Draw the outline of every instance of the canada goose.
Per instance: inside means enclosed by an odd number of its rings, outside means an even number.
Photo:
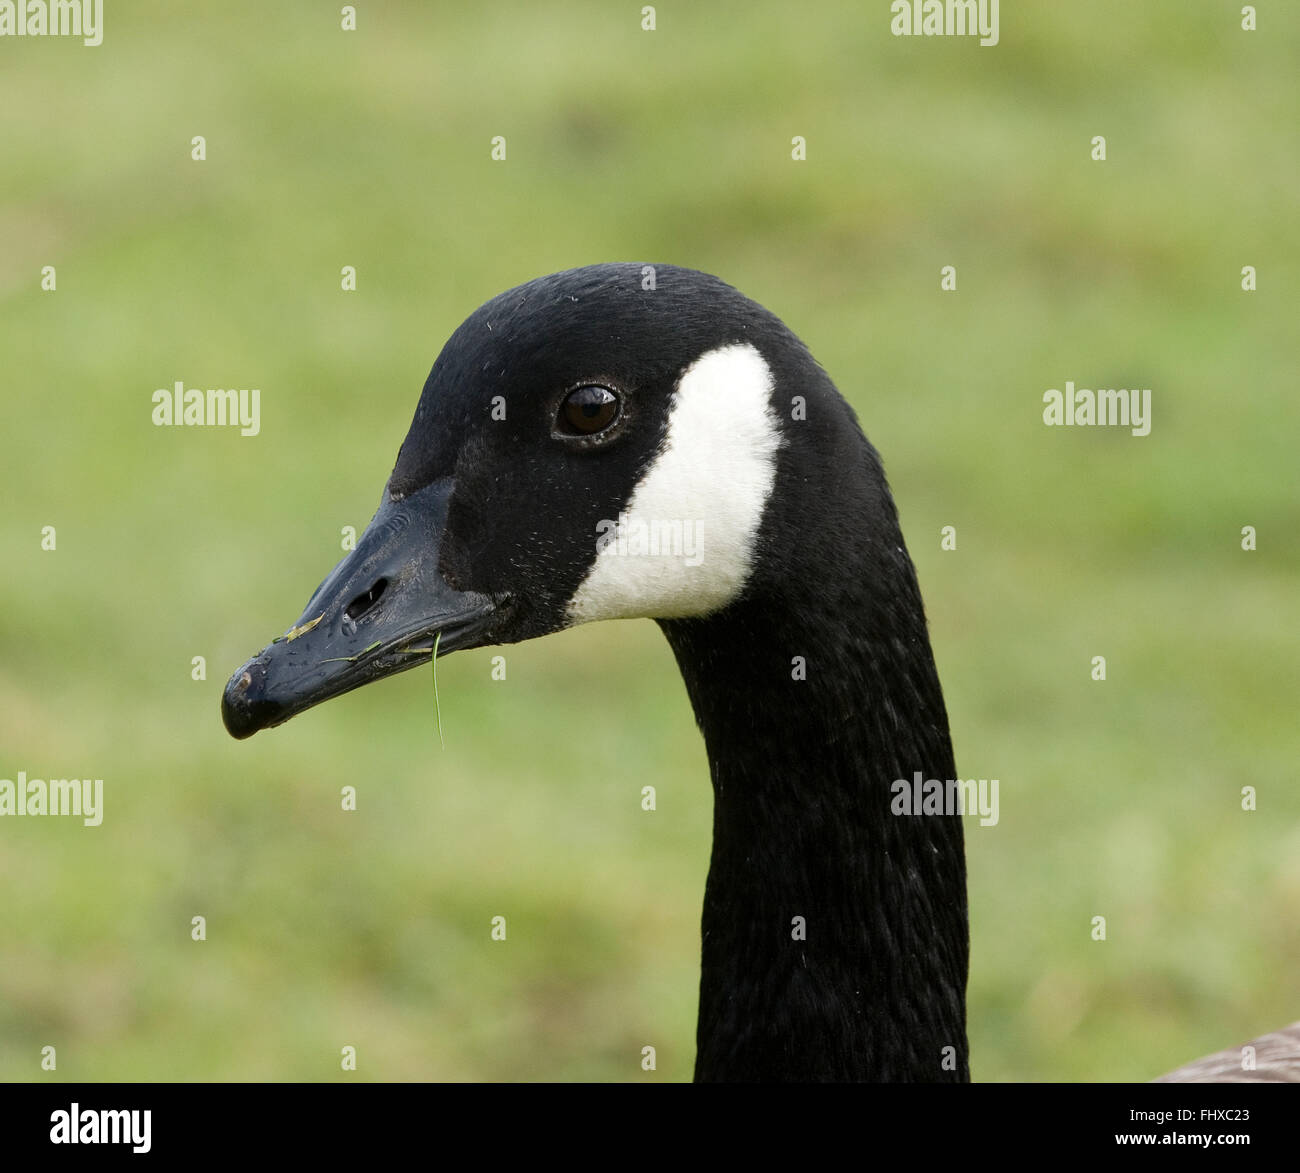
[[[456,329],[432,368],[376,514],[358,543],[317,589],[294,627],[233,674],[223,694],[223,721],[237,739],[283,722],[321,701],[424,662],[455,650],[529,639],[592,620],[643,616],[658,621],[674,652],[707,747],[715,798],[713,848],[704,901],[696,1079],[958,1081],[969,1079],[965,1017],[968,929],[962,821],[959,815],[894,813],[895,781],[956,779],[948,723],[916,579],[879,458],[844,399],[799,339],[772,314],[714,277],[678,267],[608,263],[542,277],[492,298]]]

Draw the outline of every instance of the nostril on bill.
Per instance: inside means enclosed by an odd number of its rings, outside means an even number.
[[[354,622],[371,609],[378,601],[383,594],[387,585],[387,579],[381,578],[368,590],[352,600],[345,611],[346,618]]]

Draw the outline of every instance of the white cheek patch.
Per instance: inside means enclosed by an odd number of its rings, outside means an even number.
[[[703,355],[682,375],[673,397],[665,442],[632,494],[621,517],[601,520],[591,537],[597,553],[590,570],[567,606],[572,624],[614,618],[674,618],[706,615],[737,597],[750,572],[756,534],[774,483],[780,425],[771,408],[772,374],[754,346],[744,343],[719,348]]]

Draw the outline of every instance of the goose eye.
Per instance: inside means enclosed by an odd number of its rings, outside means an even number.
[[[619,410],[619,400],[609,389],[596,385],[587,385],[578,388],[568,394],[561,405],[559,415],[559,430],[568,434],[583,435],[592,435],[608,427],[617,417]]]

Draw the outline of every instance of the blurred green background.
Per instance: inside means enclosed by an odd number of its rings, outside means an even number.
[[[603,624],[506,649],[507,681],[490,679],[492,649],[450,656],[438,666],[446,749],[439,747],[427,674],[405,675],[335,701],[246,744],[224,734],[217,702],[227,674],[291,622],[340,553],[340,528],[370,519],[432,360],[453,328],[489,295],[545,272],[608,259],[673,262],[717,273],[783,317],[835,378],[884,456],[926,598],[962,776],[1001,779],[1001,824],[968,828],[973,945],[968,1018],[977,1080],[1139,1080],[1300,1017],[1300,787],[1297,782],[1298,589],[1296,91],[1300,9],[1262,3],[1259,32],[1242,32],[1237,2],[1002,4],[1000,45],[889,35],[889,4],[661,3],[648,33],[638,3],[361,4],[357,32],[340,31],[339,3],[106,3],[104,45],[0,39],[0,550],[0,777],[102,776],[107,814],[99,829],[68,819],[0,819],[0,1080],[682,1080],[692,1073],[701,903],[712,821],[706,759],[669,650],[651,622]],[[1041,394],[1064,384],[1152,387],[1152,434],[1043,427]],[[193,387],[260,387],[262,432],[151,426],[152,392],[179,379]],[[358,1047],[358,1073],[340,1071],[342,1046]],[[641,786],[658,787],[658,811],[639,810]],[[508,916],[508,942],[489,939],[492,916]],[[1259,292],[1239,288],[1245,264],[1259,267]],[[958,292],[939,292],[945,264],[957,266]],[[1257,526],[1259,550],[1240,550],[1241,526]],[[1107,656],[1108,681],[1090,680],[1091,656]],[[1258,788],[1258,812],[1239,809],[1243,785]],[[359,787],[359,810],[339,810],[346,784]],[[957,526],[958,550],[939,550],[943,525]],[[57,292],[40,291],[43,265],[57,266]],[[340,290],[342,266],[357,266],[358,291]],[[44,1045],[58,1047],[57,1072],[39,1069]],[[658,1070],[640,1070],[643,1045],[658,1047]]]

